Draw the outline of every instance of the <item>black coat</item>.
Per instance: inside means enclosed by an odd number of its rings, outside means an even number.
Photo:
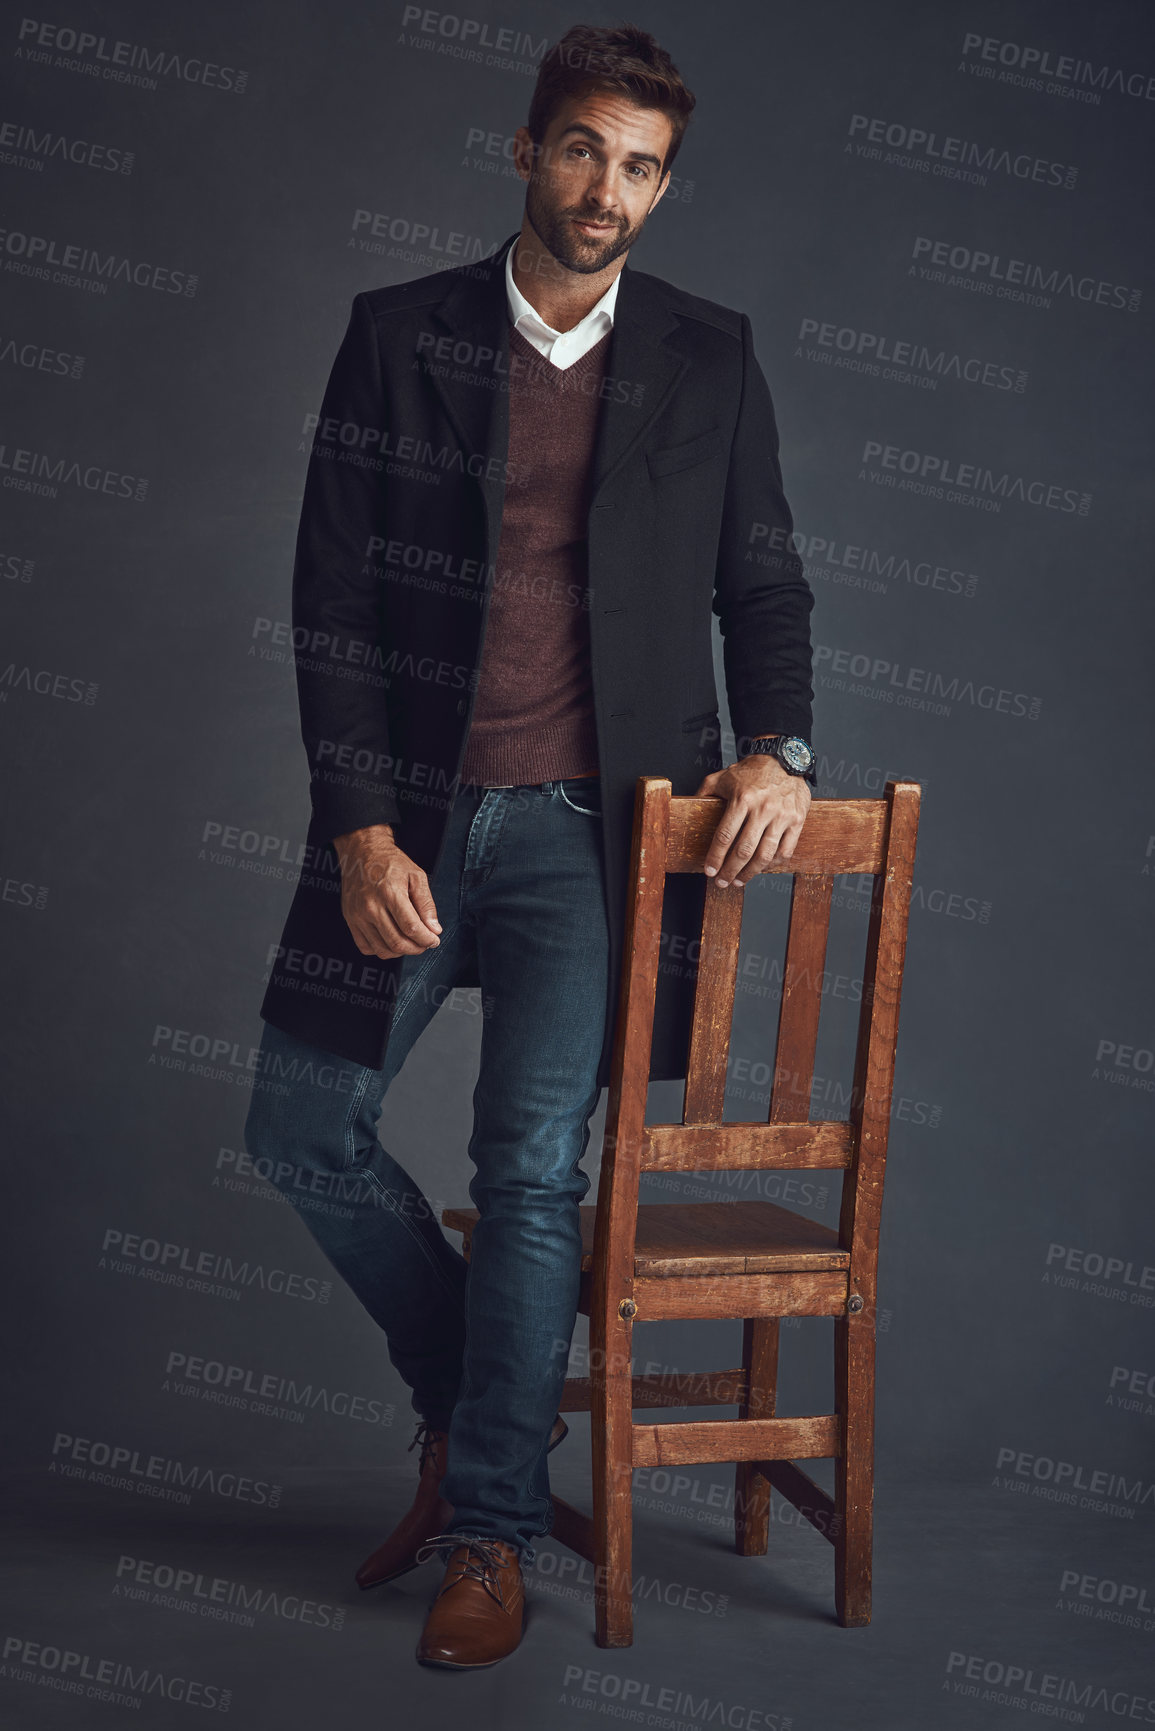
[[[507,474],[509,330],[503,264],[513,237],[489,260],[358,295],[327,386],[308,466],[293,577],[293,640],[313,808],[304,864],[260,1012],[281,1029],[367,1067],[383,1063],[400,959],[385,962],[358,952],[341,914],[334,836],[378,822],[392,822],[400,846],[432,875],[468,734]],[[812,691],[809,617],[814,598],[788,539],[793,525],[782,487],[774,412],[746,316],[625,265],[621,277],[597,429],[589,522],[589,626],[602,793],[604,862],[612,945],[603,1084],[619,990],[634,790],[639,775],[668,776],[675,794],[694,794],[704,774],[722,767],[710,610],[719,616],[730,717],[737,736],[779,732],[810,736]],[[669,880],[651,1076],[682,1077],[704,877]]]

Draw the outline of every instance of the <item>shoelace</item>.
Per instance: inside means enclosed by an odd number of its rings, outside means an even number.
[[[419,1459],[419,1474],[423,1474],[426,1466],[436,1449],[436,1437],[443,1434],[426,1421],[421,1421],[418,1425],[416,1433],[407,1451],[410,1452],[420,1444],[421,1448]]]
[[[476,1579],[504,1610],[505,1608],[503,1591],[498,1574],[504,1560],[498,1548],[501,1541],[484,1537],[471,1537],[457,1533],[444,1533],[435,1536],[425,1543],[415,1555],[419,1563],[443,1547],[467,1547],[466,1555],[452,1581],[444,1582],[441,1590],[464,1579]]]
[[[439,1431],[427,1421],[422,1421],[418,1424],[415,1436],[406,1452],[410,1452],[420,1444],[421,1450],[419,1458],[419,1474],[423,1474],[429,1459],[436,1451],[436,1436],[447,1434]],[[548,1446],[551,1451],[568,1433],[568,1426],[555,1441],[550,1440]]]

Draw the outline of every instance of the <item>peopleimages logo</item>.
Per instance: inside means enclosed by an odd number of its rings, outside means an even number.
[[[1090,514],[1092,494],[1040,479],[1005,471],[999,472],[979,463],[959,462],[952,458],[867,439],[862,449],[860,478],[956,502],[983,502],[986,509],[997,511],[1004,500],[1016,500],[1027,505],[1085,517]]]
[[[36,63],[50,63],[107,80],[157,88],[156,78],[166,77],[238,94],[246,90],[248,72],[164,49],[152,49],[144,45],[25,17],[19,24],[17,58]]]
[[[299,1420],[306,1412],[318,1410],[379,1426],[391,1425],[396,1410],[393,1404],[322,1385],[297,1381],[292,1377],[173,1350],[166,1355],[164,1392],[192,1392],[214,1404],[278,1416],[289,1415]],[[177,1386],[170,1390],[170,1380]]]
[[[33,670],[32,666],[10,663],[0,671],[0,702],[7,701],[9,691],[21,690],[63,701],[93,706],[97,700],[99,684],[48,669]]]
[[[1050,297],[1061,296],[1095,305],[1137,312],[1143,291],[1089,274],[1077,275],[1065,267],[1042,264],[919,235],[914,240],[908,273],[929,281],[961,286],[1004,299],[1049,307]],[[948,269],[956,275],[950,278],[945,275]]]
[[[6,255],[3,269],[42,280],[65,280],[71,285],[92,283],[100,293],[106,292],[108,282],[115,282],[164,293],[195,296],[198,284],[198,276],[140,259],[114,253],[103,253],[94,248],[16,230],[0,229],[0,249]]]
[[[477,262],[491,258],[501,244],[501,237],[487,243],[479,236],[453,230],[442,231],[439,225],[391,213],[379,212],[360,207],[354,210],[348,246],[356,246],[359,251],[386,256],[390,250],[385,243],[407,249],[424,249],[424,253],[451,261]]]
[[[147,498],[149,484],[148,479],[130,475],[76,458],[0,443],[0,483],[4,488],[55,498],[61,486],[142,502]]]
[[[1006,1475],[1003,1488],[1016,1479],[1029,1481],[1020,1488],[1055,1501],[1077,1503],[1084,1498],[1082,1506],[1097,1507],[1106,1499],[1115,1499],[1129,1517],[1133,1518],[1135,1509],[1144,1505],[1155,1506],[1155,1482],[1146,1482],[1141,1478],[1130,1479],[1123,1473],[1086,1467],[1083,1463],[1063,1461],[1004,1446],[997,1450],[996,1472]]]
[[[196,1612],[203,1617],[254,1628],[257,1613],[336,1632],[344,1628],[345,1608],[309,1599],[277,1589],[252,1586],[223,1577],[209,1576],[198,1570],[122,1554],[118,1561],[113,1595],[164,1607]]]
[[[572,1663],[566,1665],[562,1683],[564,1701],[577,1709],[611,1711],[616,1716],[652,1724],[671,1724],[674,1719],[727,1727],[734,1731],[786,1731],[793,1721],[777,1712],[705,1695],[696,1698],[689,1690]],[[618,1704],[612,1709],[597,1705],[597,1699]],[[638,1709],[649,1709],[644,1716]]]
[[[964,35],[962,50],[964,66],[967,71],[993,76],[1013,75],[1012,81],[1043,90],[1045,78],[1069,89],[1069,93],[1097,101],[1099,91],[1108,91],[1146,101],[1155,101],[1155,74],[1136,70],[1129,71],[1105,62],[1096,63],[1073,56],[1053,54],[1050,50],[969,32]]]
[[[936,388],[940,377],[1020,394],[1026,389],[1027,372],[1015,366],[933,347],[923,343],[804,317],[800,324],[797,343],[815,345],[805,358],[817,358],[836,368],[846,368],[904,382],[914,382],[914,375],[926,375],[916,380],[926,388]],[[816,350],[835,351],[817,355]],[[804,354],[800,346],[795,355]]]
[[[201,1291],[207,1281],[212,1291],[221,1291],[213,1283],[226,1282],[225,1291],[240,1291],[253,1288],[310,1303],[328,1304],[332,1291],[332,1282],[255,1262],[235,1260],[230,1254],[195,1248],[110,1227],[103,1234],[99,1266],[161,1283]]]
[[[1112,1299],[1145,1308],[1155,1308],[1155,1265],[1052,1241],[1048,1247],[1042,1283]]]
[[[49,345],[33,341],[24,341],[11,337],[0,337],[0,364],[79,381],[84,376],[85,357],[58,350]],[[5,575],[16,575],[10,572]]]
[[[814,645],[814,664],[817,678],[826,687],[896,703],[900,706],[949,714],[949,703],[958,702],[1004,714],[1038,720],[1042,706],[1042,698],[989,684],[979,684],[955,674],[949,677],[936,670],[904,665],[885,657],[875,657],[834,646]],[[845,678],[831,677],[823,671],[828,667],[834,675],[847,675],[856,683],[847,684]]]
[[[49,1472],[187,1504],[191,1501],[190,1490],[273,1509],[279,1506],[283,1488],[251,1477],[155,1454],[143,1455],[138,1449],[58,1432],[53,1443]]]
[[[1083,1720],[1086,1708],[1149,1724],[1155,1724],[1155,1699],[1041,1670],[1029,1666],[952,1651],[948,1657],[943,1687],[963,1696],[1061,1719]],[[980,1692],[979,1683],[987,1685]]]
[[[522,69],[535,72],[549,45],[549,34],[534,38],[526,31],[458,14],[438,11],[421,4],[408,4],[402,9],[401,30],[410,34],[402,40],[480,64]]]
[[[833,534],[808,534],[754,521],[751,526],[745,560],[777,569],[780,564],[779,553],[794,552],[802,559],[807,573],[829,570],[835,573],[834,581],[886,594],[889,580],[902,581],[919,588],[969,597],[976,593],[979,576],[935,561],[861,546]]]
[[[1122,1582],[1075,1569],[1064,1569],[1059,1584],[1060,1595],[1074,1594],[1067,1602],[1066,1608],[1082,1616],[1150,1631],[1155,1629],[1155,1592],[1149,1592],[1147,1585]]]
[[[124,1705],[139,1710],[145,1696],[157,1697],[187,1706],[228,1713],[232,1690],[184,1676],[172,1675],[135,1662],[105,1658],[71,1649],[60,1644],[31,1640],[22,1635],[7,1635],[3,1644],[3,1671],[7,1678],[114,1705]]]
[[[135,157],[133,152],[49,131],[42,131],[24,123],[0,121],[0,149],[12,155],[0,155],[0,159],[13,166],[42,170],[46,160],[55,159],[99,170],[127,175],[132,172]]]
[[[849,138],[865,142],[867,148],[859,154],[882,160],[881,146],[886,145],[891,153],[903,153],[896,159],[923,172],[985,184],[989,172],[1072,190],[1079,174],[1073,166],[1030,154],[937,133],[924,128],[853,113],[848,129]]]

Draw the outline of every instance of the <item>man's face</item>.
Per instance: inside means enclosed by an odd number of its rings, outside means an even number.
[[[671,122],[657,110],[644,108],[613,92],[596,91],[584,97],[567,99],[555,112],[528,177],[526,208],[530,224],[557,263],[579,274],[596,274],[631,247],[670,178],[660,170],[672,136]],[[524,127],[517,134],[528,162],[534,148]]]

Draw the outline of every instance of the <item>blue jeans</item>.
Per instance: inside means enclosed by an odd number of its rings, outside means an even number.
[[[430,1424],[449,1431],[448,1472],[441,1491],[454,1510],[450,1531],[502,1538],[535,1560],[531,1540],[552,1526],[546,1448],[564,1382],[577,1307],[581,1253],[579,1206],[591,1183],[580,1168],[599,1091],[596,1079],[607,1014],[608,946],[598,777],[593,776],[503,788],[461,787],[450,811],[444,852],[430,884],[442,930],[440,944],[403,960],[385,1066],[378,1070],[358,1066],[265,1024],[261,1064],[245,1131],[247,1152],[286,1194],[329,1259],[385,1333],[391,1362],[412,1390],[412,1407]],[[482,1041],[469,1154],[475,1168],[468,1192],[479,1213],[469,1262],[450,1244],[417,1184],[376,1138],[383,1096],[416,1041],[469,963],[481,985]]]

